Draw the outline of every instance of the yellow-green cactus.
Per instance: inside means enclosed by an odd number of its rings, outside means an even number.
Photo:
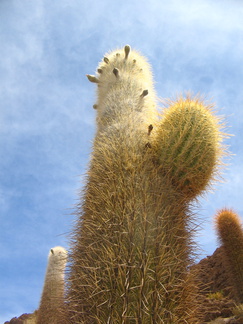
[[[223,136],[219,128],[220,119],[212,113],[212,107],[203,103],[198,99],[193,99],[189,98],[185,99],[180,99],[171,103],[169,107],[163,111],[162,119],[157,131],[156,144],[158,151],[158,157],[163,171],[168,177],[172,179],[173,183],[188,199],[192,199],[197,195],[202,193],[206,188],[210,182],[216,175],[219,168],[220,158],[223,152],[221,143]]]
[[[131,51],[128,45],[124,49],[107,54],[99,65],[96,76],[87,75],[88,79],[98,85],[98,99],[94,107],[97,111],[97,131],[93,146],[93,151],[82,204],[78,211],[79,215],[72,238],[68,279],[67,302],[70,313],[71,323],[197,323],[195,297],[196,293],[193,276],[188,274],[188,269],[192,263],[193,243],[193,217],[189,209],[189,200],[193,198],[206,187],[218,164],[221,138],[217,119],[199,101],[181,100],[166,111],[164,117],[160,120],[156,107],[156,98],[149,64],[137,52]],[[208,162],[206,152],[210,155]],[[199,190],[195,184],[199,182]]]
[[[240,218],[237,213],[230,209],[226,209],[219,210],[216,215],[215,220],[216,228],[219,240],[223,246],[226,260],[226,264],[228,265],[228,272],[231,279],[235,294],[235,299],[241,303],[243,303],[243,229],[242,224]]]

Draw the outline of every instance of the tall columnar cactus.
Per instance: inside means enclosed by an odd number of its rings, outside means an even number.
[[[229,275],[231,279],[235,294],[235,298],[241,303],[243,303],[243,229],[241,221],[239,216],[233,210],[224,208],[226,209],[219,210],[216,216],[215,220],[216,228],[219,240],[223,246],[225,255],[226,263],[228,265]]]
[[[172,104],[160,119],[156,107],[156,100],[150,67],[144,58],[135,52],[131,52],[129,46],[125,46],[124,50],[118,50],[107,55],[98,67],[96,76],[87,75],[88,79],[98,85],[98,99],[94,107],[97,111],[97,132],[93,146],[93,152],[84,192],[82,205],[78,211],[79,216],[72,238],[68,283],[67,302],[72,323],[196,323],[195,289],[192,277],[188,275],[188,269],[192,263],[193,241],[193,217],[189,209],[190,201],[204,190],[217,169],[221,152],[220,142],[222,137],[217,118],[198,100],[182,99]]]
[[[67,251],[63,248],[58,246],[51,249],[49,253],[48,260],[48,264],[45,277],[44,285],[41,298],[40,304],[37,315],[37,324],[59,324],[63,323],[64,293],[64,272],[66,264],[67,258]]]

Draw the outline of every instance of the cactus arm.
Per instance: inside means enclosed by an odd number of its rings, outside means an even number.
[[[215,116],[211,108],[199,100],[187,98],[188,99],[180,99],[170,105],[164,112],[161,120],[157,128],[157,134],[155,146],[157,150],[159,164],[161,165],[161,170],[171,179],[173,183],[188,199],[192,199],[203,192],[217,175],[220,164],[220,160],[224,150],[221,144],[223,137],[221,130],[222,126],[218,117]]]

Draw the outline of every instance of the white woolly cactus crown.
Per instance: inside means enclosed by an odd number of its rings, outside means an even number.
[[[121,49],[113,51],[107,54],[99,65],[97,71],[97,76],[87,75],[87,76],[90,81],[98,84],[97,95],[98,93],[97,103],[93,106],[97,111],[97,122],[99,129],[115,122],[118,116],[122,114],[128,114],[133,111],[141,112],[140,119],[145,122],[147,117],[148,117],[150,121],[157,118],[155,102],[156,97],[153,87],[153,82],[151,68],[145,58],[135,51],[131,51],[130,45],[126,45],[123,50]]]

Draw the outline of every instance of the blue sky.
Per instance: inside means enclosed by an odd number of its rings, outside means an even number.
[[[1,323],[25,312],[32,312],[38,307],[46,266],[48,252],[51,247],[61,245],[68,249],[67,233],[71,230],[74,219],[73,213],[83,182],[83,175],[87,169],[95,127],[95,112],[92,107],[95,102],[95,86],[88,82],[85,75],[94,73],[98,63],[107,51],[129,44],[146,56],[152,65],[157,93],[160,98],[175,98],[178,94],[190,91],[195,94],[199,93],[213,101],[229,127],[228,132],[235,135],[226,141],[232,154],[229,165],[223,174],[225,181],[216,185],[214,193],[210,193],[203,198],[197,212],[204,225],[196,238],[202,251],[201,257],[212,254],[218,245],[212,221],[216,210],[223,207],[233,207],[243,218],[243,201],[242,197],[243,183],[243,146],[242,131],[243,119],[242,84],[243,70],[243,5],[241,0],[202,0],[168,1],[162,0],[104,1],[66,0],[51,1],[45,0],[0,0],[0,42],[1,46],[0,75],[0,230],[0,319]]]

